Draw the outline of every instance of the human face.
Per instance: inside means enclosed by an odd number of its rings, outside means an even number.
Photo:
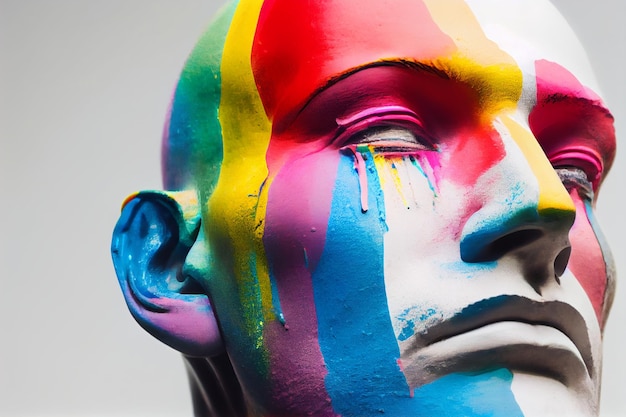
[[[581,54],[551,45],[554,38],[537,36],[538,27],[550,28],[577,45],[567,25],[549,3],[432,1],[377,2],[241,2],[234,13],[222,56],[220,119],[224,147],[219,179],[214,191],[198,186],[213,270],[206,282],[226,346],[251,408],[260,414],[374,415],[528,415],[539,414],[595,415],[599,388],[601,330],[611,292],[611,265],[592,212],[599,185],[615,153],[612,119],[598,97]]]

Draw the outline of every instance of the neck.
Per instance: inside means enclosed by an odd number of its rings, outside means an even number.
[[[226,353],[213,358],[202,358],[183,356],[189,380],[195,417],[230,416],[234,417],[245,416],[246,413],[242,391]]]

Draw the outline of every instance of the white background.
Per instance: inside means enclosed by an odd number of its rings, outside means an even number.
[[[126,309],[114,275],[109,253],[110,235],[119,213],[119,205],[127,194],[140,189],[160,188],[159,142],[167,105],[185,58],[222,1],[201,0],[0,0],[0,280],[0,416],[191,416],[191,408],[186,379],[178,354],[155,340],[136,325]],[[617,118],[618,135],[626,130],[626,84],[623,78],[626,65],[626,28],[619,0],[574,1],[556,1],[585,44],[610,107]],[[615,307],[606,331],[603,406],[603,416],[626,416],[625,384],[626,364],[622,353],[626,348],[626,285],[620,284]],[[619,152],[615,167],[604,187],[598,215],[617,258],[618,270],[626,271],[624,206],[621,194],[626,172],[625,154]]]

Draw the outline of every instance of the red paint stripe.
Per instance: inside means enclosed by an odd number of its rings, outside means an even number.
[[[422,1],[408,0],[399,0],[390,5],[388,1],[374,0],[349,2],[340,0],[316,1],[268,0],[264,4],[260,17],[252,53],[252,66],[262,100],[270,119],[280,117],[301,106],[310,95],[333,77],[364,64],[390,58],[405,58],[426,61],[451,54],[457,48],[451,39],[439,29],[431,17],[427,8]],[[372,21],[372,16],[376,16],[376,22]]]

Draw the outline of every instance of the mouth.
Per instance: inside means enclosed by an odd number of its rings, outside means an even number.
[[[413,388],[421,386],[450,373],[483,371],[487,369],[504,368],[532,374],[541,375],[557,380],[568,386],[595,378],[592,353],[586,324],[581,315],[571,305],[556,301],[540,302],[517,296],[501,296],[480,301],[466,307],[452,317],[433,326],[407,340],[402,347],[401,366],[409,384]]]

